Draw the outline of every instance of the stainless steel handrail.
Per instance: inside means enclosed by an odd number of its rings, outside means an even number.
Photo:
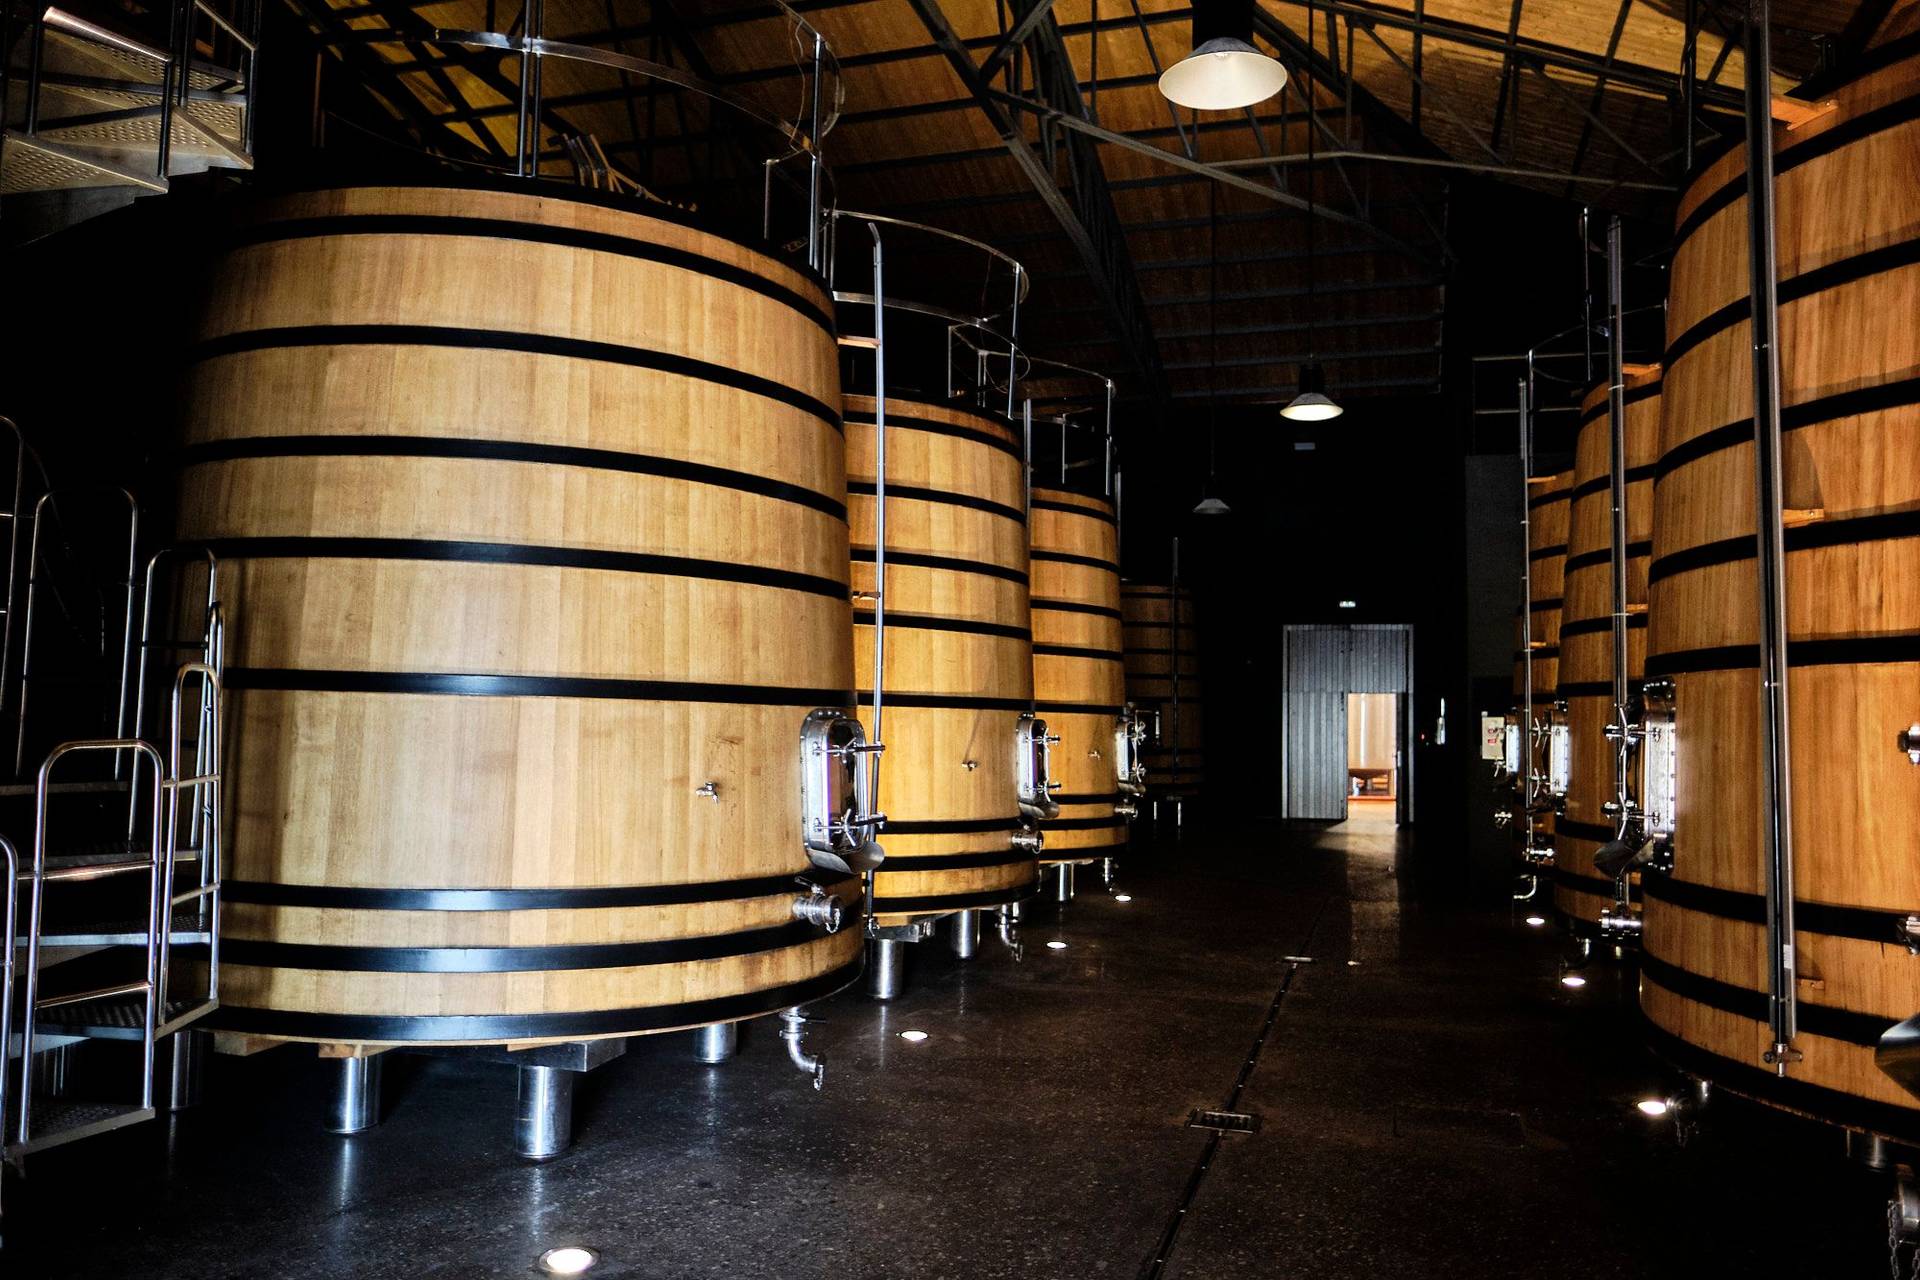
[[[1115,456],[1113,429],[1113,411],[1115,399],[1115,385],[1113,379],[1096,371],[1066,362],[1049,358],[1029,357],[1034,370],[1045,368],[1093,380],[1103,391],[1103,422],[1097,430],[1101,431],[1102,451],[1100,462],[1102,474],[1102,496],[1112,497],[1114,492]],[[1063,410],[1055,415],[1045,415],[1044,420],[1058,424],[1061,432],[1059,481],[1065,484],[1070,466],[1067,459],[1067,433],[1070,426],[1081,425],[1079,416],[1100,406],[1090,405],[1080,410]]]
[[[1018,341],[1020,309],[1031,289],[1031,279],[1023,264],[1006,252],[973,237],[903,218],[835,207],[828,215],[836,232],[828,241],[826,273],[831,294],[836,302],[873,307],[877,332],[885,309],[947,321],[946,383],[949,399],[959,394],[954,377],[954,345],[957,340],[978,358],[974,393],[983,393],[992,383],[985,373],[986,361],[992,356],[1004,356],[1015,371],[1021,370],[1023,356]],[[992,290],[995,261],[1006,266],[1010,283],[1007,302],[1003,308],[982,313],[968,312],[925,299],[882,290],[876,284],[873,292],[841,288],[838,280],[837,233],[842,221],[864,222],[875,237],[883,226],[962,246],[988,258],[981,282],[983,294]],[[1007,400],[1002,414],[1010,420],[1014,417],[1014,377],[1006,381]]]
[[[423,32],[405,32],[390,28],[363,29],[350,33],[356,43],[377,47],[439,45],[492,51],[519,57],[521,74],[517,88],[514,161],[511,168],[452,157],[444,157],[465,166],[527,178],[537,177],[541,166],[542,64],[547,57],[590,65],[632,76],[639,76],[702,96],[774,131],[786,143],[786,152],[764,159],[765,203],[770,219],[772,174],[781,165],[797,156],[808,159],[807,263],[825,273],[826,245],[823,192],[833,185],[821,153],[822,142],[838,121],[845,91],[839,62],[824,36],[783,0],[773,0],[790,22],[810,62],[807,102],[796,118],[789,119],[685,69],[594,46],[544,37],[544,6],[541,0],[529,0],[525,22],[527,34],[437,27]],[[829,78],[834,86],[830,98],[823,91]]]
[[[171,852],[165,846],[159,800],[166,768],[157,747],[140,739],[109,738],[70,741],[57,745],[42,762],[36,777],[32,880],[30,884],[22,1007],[20,1092],[15,1141],[24,1146],[31,1138],[31,1074],[35,1011],[54,1003],[72,1003],[64,997],[42,1002],[37,991],[42,936],[50,779],[57,764],[70,753],[111,750],[117,762],[122,753],[132,753],[136,770],[143,759],[153,772],[154,790],[150,836],[150,882],[146,972],[144,980],[109,992],[115,994],[146,993],[143,1033],[141,1108],[152,1109],[158,1006],[160,949],[156,935],[167,923],[162,893],[162,858],[171,861]]]

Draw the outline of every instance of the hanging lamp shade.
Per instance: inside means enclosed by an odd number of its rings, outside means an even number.
[[[1282,63],[1258,51],[1252,43],[1253,0],[1195,0],[1192,21],[1192,53],[1163,72],[1158,83],[1162,94],[1175,104],[1197,110],[1236,110],[1254,105],[1275,95],[1287,84],[1288,74]]]
[[[1317,363],[1311,363],[1302,367],[1299,392],[1280,412],[1288,420],[1313,422],[1330,420],[1339,417],[1345,410],[1325,394],[1324,369]]]
[[[1210,495],[1203,498],[1193,509],[1193,514],[1207,516],[1214,516],[1230,514],[1231,508],[1222,499]]]

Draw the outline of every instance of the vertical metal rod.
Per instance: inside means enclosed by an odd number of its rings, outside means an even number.
[[[820,198],[822,167],[820,128],[824,40],[816,31],[813,39],[810,123],[808,137],[810,153],[808,222],[807,239],[809,264],[817,269],[820,265],[822,249]]]
[[[11,642],[15,633],[15,614],[21,603],[17,598],[19,533],[21,522],[24,518],[22,510],[26,489],[25,472],[28,460],[24,436],[12,419],[0,415],[0,422],[14,439],[15,469],[12,498],[6,517],[8,521],[7,562],[5,573],[5,597],[0,606],[4,613],[0,617],[0,703],[5,699],[6,674],[10,669]]]
[[[196,1028],[187,1028],[170,1037],[167,1043],[166,1068],[168,1078],[166,1104],[168,1110],[177,1112],[199,1105],[203,1096],[203,1080],[211,1043],[211,1033]]]
[[[119,660],[119,675],[114,736],[121,739],[127,737],[129,683],[134,656],[133,639],[133,624],[136,594],[137,554],[140,525],[138,502],[130,492],[118,490],[129,506],[129,530],[125,568],[122,643]],[[118,779],[121,756],[116,752],[114,759],[114,776]]]
[[[12,1044],[13,989],[16,970],[16,943],[18,938],[19,856],[11,841],[0,836],[0,858],[4,863],[8,891],[3,896],[4,932],[0,934],[0,944],[4,944],[4,952],[0,952],[0,1146],[7,1142],[4,1126],[9,1091],[6,1048]],[[22,1089],[28,1087],[26,1075],[31,1065],[23,1060]]]
[[[543,57],[536,52],[531,65],[532,84],[529,117],[529,165],[527,176],[538,178],[540,172],[542,144],[540,120],[543,102]],[[531,9],[532,21],[525,34],[528,41],[537,41],[544,38],[544,0],[526,0]]]
[[[1017,380],[1018,337],[1020,305],[1024,279],[1024,266],[1016,261],[1013,267],[1013,295],[1010,313],[1008,341],[1009,345],[1009,365],[1007,383],[1007,404],[1006,415],[1010,420],[1014,415],[1015,398],[1015,387]],[[951,346],[949,342],[949,362]]]
[[[169,38],[162,70],[155,166],[155,177],[163,183],[168,179],[170,167],[172,118],[176,107],[176,91],[180,110],[186,111],[190,93],[190,81],[193,7],[192,0],[176,3],[170,16]],[[245,120],[251,123],[251,113],[249,109]]]
[[[1765,854],[1770,1026],[1774,1044],[1763,1057],[1783,1077],[1800,1055],[1792,1045],[1798,1031],[1794,919],[1794,857],[1792,825],[1781,434],[1775,200],[1771,80],[1770,6],[1768,0],[1748,0],[1745,31],[1745,91],[1753,398],[1755,434],[1756,536],[1759,611],[1758,628],[1763,751],[1762,834]]]
[[[33,18],[30,38],[27,94],[25,108],[25,133],[30,137],[37,133],[40,104],[39,100],[44,60],[45,20],[43,15]]]
[[[1628,733],[1629,669],[1627,595],[1627,504],[1624,363],[1624,262],[1622,222],[1616,215],[1609,222],[1607,244],[1609,315],[1609,415],[1612,680],[1613,724],[1620,728],[1615,743],[1615,799],[1618,806],[1617,836],[1625,835],[1630,816],[1631,793],[1629,767],[1633,743]],[[1615,906],[1625,915],[1630,900],[1628,871],[1624,869],[1615,878]]]
[[[516,149],[515,168],[516,176],[524,177],[528,175],[527,158],[529,130],[529,96],[532,74],[533,55],[527,31],[523,30],[520,53],[520,73],[518,85],[518,107],[516,121]]]
[[[1115,390],[1112,380],[1108,378],[1105,382],[1105,394],[1104,449],[1103,472],[1106,496],[1112,496],[1112,485],[1114,465],[1113,424],[1113,410]]]
[[[1682,174],[1691,174],[1694,167],[1694,125],[1699,23],[1698,18],[1698,0],[1685,0],[1684,33],[1681,68],[1682,156]]]
[[[1180,773],[1181,707],[1180,655],[1179,634],[1180,540],[1177,534],[1172,540],[1169,603],[1169,627],[1170,673],[1171,677],[1170,780],[1177,782]]]
[[[1585,383],[1590,386],[1594,380],[1593,323],[1593,294],[1591,271],[1593,249],[1591,237],[1591,208],[1583,205],[1579,218],[1579,232],[1581,244],[1583,326],[1582,340],[1585,357]]]
[[[1523,674],[1521,739],[1526,772],[1522,784],[1522,811],[1528,851],[1532,848],[1532,804],[1534,789],[1533,713],[1534,693],[1531,558],[1531,493],[1530,484],[1532,458],[1530,386],[1527,378],[1523,377],[1517,382],[1517,415],[1522,472],[1521,503],[1522,556],[1521,563],[1521,645]]]
[[[885,313],[882,240],[877,225],[867,223],[872,238],[873,304],[875,335],[875,446],[876,468],[875,517],[875,567],[872,717],[872,745],[883,743],[883,687],[885,683],[887,508],[887,439],[886,412]],[[877,751],[869,758],[869,813],[877,812],[881,756]]]
[[[1023,468],[1025,475],[1025,500],[1024,505],[1030,526],[1031,520],[1033,480],[1033,442],[1032,403],[1030,398],[1022,401],[1023,449]]]

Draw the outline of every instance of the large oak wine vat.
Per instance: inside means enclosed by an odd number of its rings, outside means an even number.
[[[1570,770],[1563,811],[1555,817],[1554,902],[1573,928],[1589,936],[1615,901],[1614,883],[1594,870],[1593,854],[1616,835],[1615,818],[1602,807],[1616,799],[1618,754],[1605,729],[1612,722],[1614,669],[1610,394],[1603,383],[1583,399],[1573,468],[1557,672],[1557,695],[1565,705]],[[1627,666],[1630,696],[1643,683],[1647,619],[1647,572],[1650,557],[1654,469],[1659,450],[1662,378],[1658,366],[1628,366],[1624,392],[1626,508]]]
[[[1117,527],[1113,505],[1106,500],[1068,491],[1035,487],[1031,494],[1032,624],[1036,710],[1059,741],[1052,749],[1052,775],[1060,815],[1043,823],[1042,863],[1085,862],[1109,856],[1127,841],[1126,819],[1121,812],[1115,734],[1125,707]]]
[[[1572,474],[1571,470],[1527,479],[1529,599],[1522,602],[1514,625],[1513,724],[1518,726],[1519,742],[1516,772],[1509,779],[1514,818],[1510,828],[1520,855],[1531,862],[1545,856],[1541,851],[1550,847],[1552,816],[1527,813],[1529,804],[1544,803],[1546,753],[1534,739],[1532,729],[1549,721],[1557,694],[1564,565],[1566,557]],[[1527,796],[1530,776],[1542,798]],[[1530,660],[1532,705],[1526,704]]]
[[[1018,722],[1031,706],[1033,683],[1022,448],[1007,423],[969,410],[888,398],[887,407],[888,508],[883,760],[878,804],[889,815],[884,837],[886,859],[876,872],[874,912],[882,925],[959,910],[1003,905],[1032,894],[1039,876],[1035,854],[1012,839],[1022,826],[1016,766]],[[846,416],[855,613],[855,666],[860,689],[872,688],[874,560],[876,489],[874,400],[849,395]]]
[[[1836,109],[1776,138],[1788,650],[1800,1052],[1783,1080],[1762,1059],[1770,1045],[1764,875],[1754,470],[1744,154],[1736,151],[1708,167],[1681,198],[1671,279],[1662,453],[1656,485],[1648,676],[1673,682],[1675,810],[1671,876],[1646,873],[1641,1001],[1656,1048],[1679,1065],[1727,1089],[1836,1123],[1912,1142],[1920,1139],[1917,1101],[1875,1065],[1875,1045],[1887,1027],[1920,1011],[1920,963],[1903,944],[1910,915],[1920,910],[1920,775],[1896,741],[1920,713],[1920,326],[1920,231],[1915,224],[1912,176],[1920,165],[1920,62],[1909,57],[1840,89]]]
[[[1525,696],[1525,649],[1531,647],[1536,718],[1542,717],[1557,695],[1561,617],[1573,471],[1532,478],[1528,481],[1529,529],[1528,555],[1530,564],[1531,598],[1523,604],[1527,625],[1516,624],[1515,633],[1519,647],[1515,651],[1514,692],[1517,704]]]
[[[1177,593],[1167,585],[1132,585],[1121,588],[1127,700],[1141,713],[1156,718],[1159,734],[1142,749],[1148,793],[1154,796],[1190,796],[1199,793],[1204,777],[1204,740],[1202,732],[1202,697],[1194,604],[1191,593],[1182,587]]]
[[[792,914],[804,872],[799,733],[810,708],[852,706],[845,463],[831,307],[816,280],[747,246],[609,201],[513,191],[377,184],[281,197],[254,207],[217,263],[187,385],[179,492],[181,534],[217,551],[229,610],[230,802],[220,1025],[265,1036],[347,1042],[505,1042],[631,1034],[754,1016],[830,993],[859,974],[860,928],[829,935]],[[855,913],[858,880],[815,872]]]

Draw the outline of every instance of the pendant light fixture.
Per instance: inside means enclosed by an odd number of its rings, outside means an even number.
[[[1168,68],[1159,78],[1159,89],[1170,102],[1196,110],[1238,110],[1263,101],[1281,91],[1289,78],[1285,66],[1252,46],[1254,0],[1195,0],[1191,22],[1191,55]]]
[[[1345,411],[1325,393],[1325,371],[1316,358],[1317,318],[1316,284],[1317,280],[1316,233],[1317,221],[1315,201],[1317,174],[1315,167],[1317,127],[1313,86],[1310,81],[1299,84],[1307,106],[1308,149],[1307,184],[1308,361],[1300,369],[1298,394],[1281,410],[1282,416],[1292,421],[1321,422],[1339,417]],[[1310,0],[1307,6],[1308,30],[1312,30],[1313,6]]]
[[[1209,181],[1209,300],[1210,353],[1208,371],[1209,467],[1207,481],[1203,488],[1203,497],[1193,510],[1193,514],[1205,516],[1229,515],[1231,507],[1213,493],[1216,475],[1217,401],[1215,370],[1218,360],[1217,293],[1217,203],[1218,183]]]

